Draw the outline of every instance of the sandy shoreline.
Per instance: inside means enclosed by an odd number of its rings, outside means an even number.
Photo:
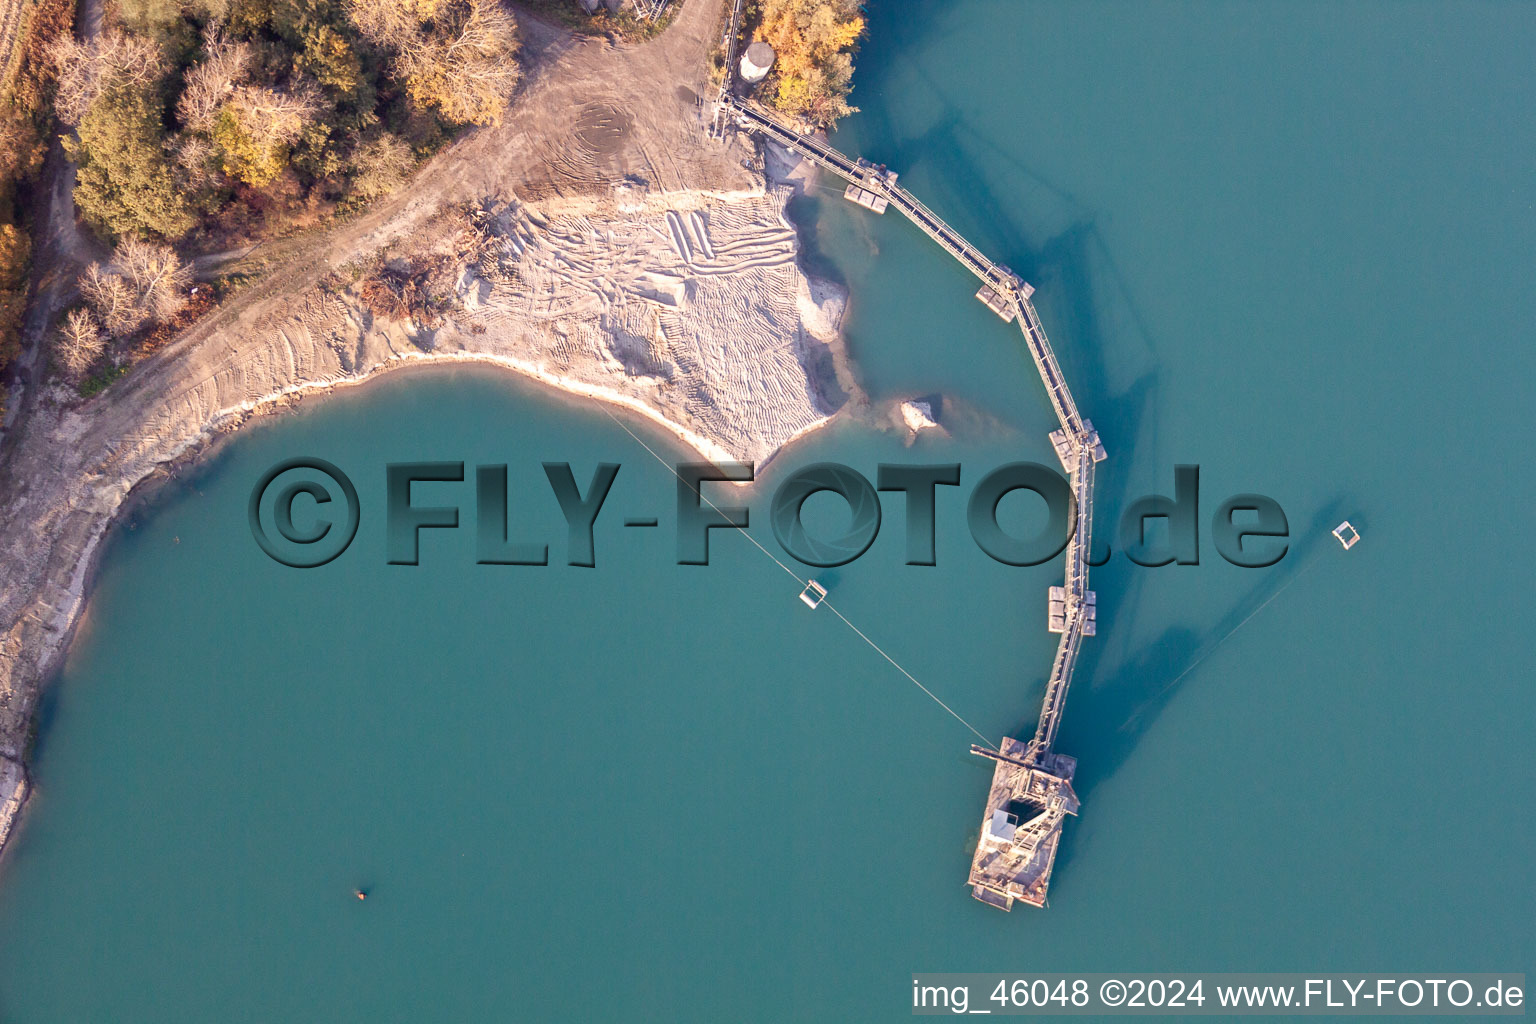
[[[526,234],[518,236],[520,279],[510,285],[479,281],[469,272],[464,305],[437,329],[375,320],[348,295],[313,288],[280,312],[212,333],[184,354],[134,375],[92,402],[71,401],[60,393],[41,402],[8,468],[0,546],[7,570],[0,608],[0,842],[5,843],[28,795],[25,750],[37,694],[62,657],[87,595],[103,536],[121,512],[173,468],[205,457],[242,426],[302,400],[414,367],[474,364],[506,370],[571,395],[615,405],[663,429],[705,459],[768,462],[781,447],[826,423],[857,391],[837,331],[846,298],[837,286],[806,278],[796,262],[800,243],[782,213],[792,189],[777,186],[727,202],[710,193],[668,196],[607,220],[527,209]],[[645,258],[600,273],[589,282],[539,277],[583,253],[581,238],[591,248]],[[655,228],[678,208],[703,211],[679,239]],[[587,286],[630,294],[588,309],[581,300]],[[569,308],[535,308],[540,300],[569,293],[579,297]],[[634,333],[635,323],[653,323],[656,336],[648,341]],[[693,357],[711,361],[705,371],[685,365]],[[649,248],[634,240],[654,235],[662,240]],[[676,294],[650,294],[658,281]]]
[[[242,426],[303,399],[407,367],[474,364],[495,367],[641,415],[708,459],[766,462],[786,444],[865,401],[839,335],[846,297],[837,286],[807,278],[799,266],[800,240],[784,209],[806,175],[773,153],[767,167],[737,140],[710,139],[706,131],[709,55],[720,39],[725,12],[718,0],[686,0],[670,28],[652,43],[629,47],[578,38],[536,20],[525,25],[526,84],[502,126],[473,133],[433,160],[404,190],[327,233],[268,246],[255,283],[88,403],[55,386],[29,382],[25,415],[14,416],[0,455],[0,851],[30,791],[23,763],[39,694],[70,641],[109,524],[176,466],[205,455]],[[382,321],[361,300],[359,281],[381,262],[438,267],[455,299],[440,323]],[[597,146],[581,129],[592,122],[624,126]],[[47,317],[38,315],[30,343],[40,345]],[[481,211],[473,230],[465,210]]]

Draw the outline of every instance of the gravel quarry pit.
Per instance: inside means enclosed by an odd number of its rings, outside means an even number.
[[[300,396],[362,381],[387,369],[434,361],[476,359],[620,406],[661,425],[708,458],[765,461],[789,441],[862,399],[837,333],[845,299],[839,288],[807,277],[797,264],[798,240],[783,212],[792,188],[764,181],[757,156],[737,140],[706,136],[709,56],[721,38],[725,12],[719,0],[688,0],[660,38],[636,46],[574,36],[521,12],[526,80],[500,125],[472,133],[429,162],[401,191],[330,231],[266,245],[225,270],[250,274],[254,282],[95,398],[84,402],[64,388],[32,381],[0,448],[0,845],[4,844],[28,794],[24,749],[40,689],[65,646],[86,594],[100,539],[132,491],[256,416],[278,410]],[[431,324],[375,317],[361,301],[349,270],[423,255],[439,260],[449,279],[447,309]],[[466,208],[493,211],[496,230],[472,259],[462,252]],[[40,315],[30,343],[40,345],[48,318]]]

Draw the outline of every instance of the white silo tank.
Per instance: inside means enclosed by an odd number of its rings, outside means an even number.
[[[740,75],[745,82],[757,83],[767,76],[775,58],[775,52],[768,43],[758,40],[748,46],[740,61]]]

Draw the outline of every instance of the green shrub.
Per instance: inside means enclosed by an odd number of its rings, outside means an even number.
[[[90,398],[100,393],[113,383],[124,376],[129,372],[127,366],[110,366],[83,379],[76,388],[82,398]]]

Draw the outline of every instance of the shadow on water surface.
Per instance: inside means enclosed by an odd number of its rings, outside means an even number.
[[[1090,214],[1070,195],[998,150],[985,172],[981,162],[968,158],[957,130],[964,121],[952,110],[918,137],[899,145],[896,160],[921,163],[943,197],[934,204],[956,211],[957,227],[1034,284],[1049,286],[1050,309],[1042,311],[1080,406],[1103,436],[1112,458],[1100,467],[1097,482],[1094,562],[1102,561],[1119,512],[1131,500],[1132,474],[1116,470],[1133,464],[1136,452],[1157,451],[1159,380],[1151,335]],[[1098,782],[1118,768],[1177,687],[1120,686],[1082,727],[1111,737],[1098,749],[1079,751],[1062,746],[1084,760],[1078,781]],[[1173,629],[1125,666],[1120,675],[1137,680],[1175,680],[1201,657],[1200,634],[1190,628]],[[1123,575],[1110,590],[1099,590],[1101,619],[1109,624],[1130,625],[1144,578],[1139,571]],[[1037,243],[1030,242],[1028,192],[1050,191],[1071,213],[1064,226]],[[1229,618],[1236,621],[1283,585],[1285,577],[1268,574],[1250,600],[1236,606]],[[1037,712],[1030,707],[1012,735],[1027,740],[1035,730]],[[993,186],[1000,166],[1003,177],[1029,183],[1028,189]],[[1086,653],[1078,679],[1092,676],[1092,657]],[[1043,667],[1032,690],[1036,706],[1045,682]],[[1135,365],[1110,367],[1127,353]],[[1029,359],[1021,339],[1015,338],[1021,359]],[[1069,697],[1068,723],[1078,710]],[[1043,391],[1034,397],[1045,404]]]
[[[902,173],[916,193],[978,246],[1043,290],[1042,312],[1084,414],[1094,420],[1112,457],[1099,471],[1094,557],[1098,560],[1130,493],[1134,454],[1159,452],[1158,427],[1163,418],[1155,335],[1097,226],[1096,212],[1069,190],[1032,168],[985,133],[948,98],[946,89],[920,66],[908,62],[902,69],[926,82],[939,111],[914,132],[912,123],[897,123],[883,105],[859,115],[842,143]],[[1293,530],[1291,551],[1280,565],[1261,571],[1219,620],[1203,628],[1190,623],[1168,627],[1153,641],[1132,649],[1130,637],[1147,570],[1108,571],[1112,585],[1097,592],[1105,634],[1085,647],[1074,695],[1069,696],[1060,749],[1079,758],[1076,788],[1087,814],[1098,785],[1118,772],[1198,666],[1312,568],[1332,541],[1327,532],[1337,523],[1343,498],[1318,511],[1303,534]],[[890,46],[911,53],[937,28],[937,6],[918,5],[895,16],[877,4],[870,14]],[[877,74],[862,77],[861,87],[879,93],[898,62],[876,60]],[[1057,878],[1070,874],[1076,830],[1068,826],[1057,861]],[[1032,712],[1012,734],[1027,741],[1037,724]],[[1086,683],[1097,676],[1107,681],[1092,689]],[[1033,692],[1043,692],[1043,671]]]
[[[1286,556],[1276,567],[1251,570],[1259,577],[1219,620],[1203,630],[1187,624],[1168,628],[1154,641],[1128,654],[1107,671],[1096,671],[1101,658],[1088,645],[1078,667],[1078,682],[1069,698],[1058,748],[1077,757],[1080,765],[1073,785],[1083,804],[1083,813],[1091,813],[1091,796],[1100,784],[1119,771],[1181,688],[1197,677],[1194,670],[1290,587],[1323,561],[1335,542],[1329,533],[1349,499],[1341,495],[1316,512],[1302,533],[1291,530],[1292,545]],[[1055,871],[1058,880],[1071,871],[1076,831],[1068,826],[1064,833]],[[1097,676],[1107,681],[1091,688],[1082,683]],[[1111,612],[1101,620],[1111,624],[1116,620]],[[1034,733],[1032,724],[1023,739]]]
[[[918,53],[929,37],[935,32],[940,15],[950,13],[944,5],[903,0],[878,0],[865,7],[868,29],[860,47],[861,53],[867,60],[856,58],[855,93],[852,100],[857,106],[860,94],[869,95],[881,93],[890,85],[896,71],[909,69],[909,62],[893,59],[881,52],[887,50],[905,55]],[[889,128],[888,118],[861,114],[880,128]],[[883,111],[887,105],[881,104],[878,109]]]
[[[977,133],[959,108],[947,105],[941,115],[920,134],[870,157],[885,160],[899,173],[921,169],[923,180],[911,183],[925,202],[992,258],[1006,264],[1045,293],[1047,330],[1057,341],[1058,354],[1079,401],[1109,443],[1112,455],[1140,448],[1139,418],[1156,383],[1156,347],[1151,329],[1098,228],[1096,213],[1069,191],[1034,171],[992,139]],[[1136,401],[1117,403],[1127,412],[1134,405],[1137,419],[1114,418],[1112,404],[1132,393]],[[1134,380],[1119,396],[1112,394],[1111,380]],[[896,136],[875,124],[876,138],[890,139]],[[1124,328],[1116,332],[1111,321],[1123,322]],[[1104,353],[1114,352],[1112,369]]]
[[[34,777],[44,761],[47,743],[60,712],[60,688],[57,684],[44,687],[39,696],[32,718],[28,734],[24,759]]]

